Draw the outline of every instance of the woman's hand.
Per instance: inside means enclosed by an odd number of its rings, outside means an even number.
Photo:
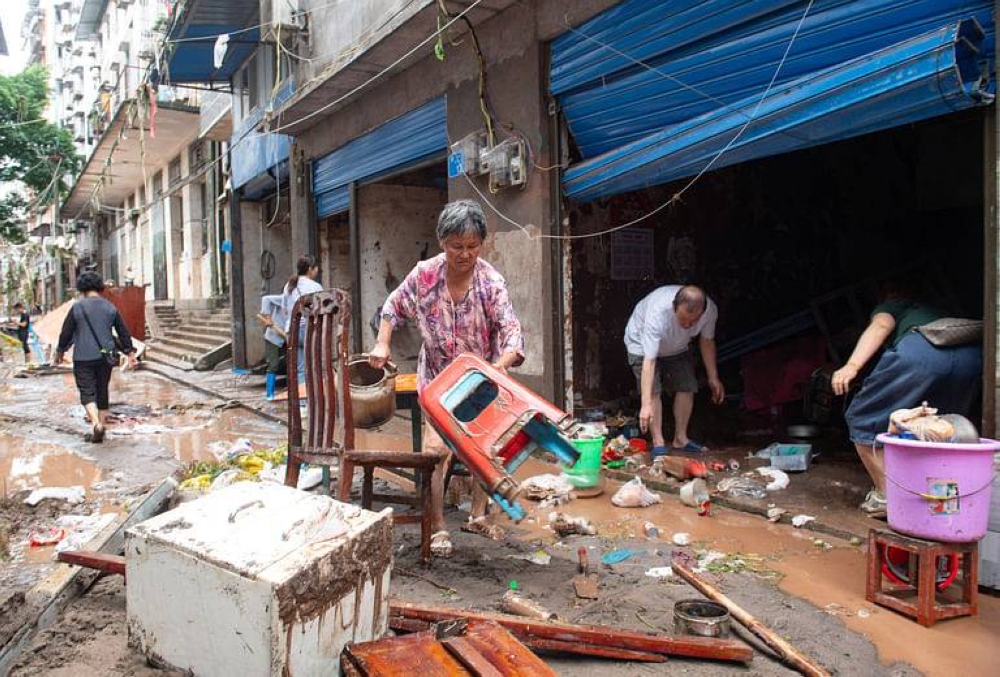
[[[390,359],[391,355],[390,346],[380,343],[376,343],[375,347],[369,352],[368,361],[371,366],[377,369],[382,369]]]
[[[843,395],[847,393],[853,380],[857,377],[859,369],[851,363],[847,363],[832,375],[832,386],[833,390],[836,395]]]
[[[130,370],[136,370],[139,364],[135,352],[127,354],[127,368]]]

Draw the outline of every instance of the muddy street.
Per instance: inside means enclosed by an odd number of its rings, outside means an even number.
[[[111,422],[106,440],[98,445],[83,440],[88,428],[70,373],[20,378],[14,377],[18,370],[7,363],[0,388],[0,476],[3,480],[0,526],[4,549],[0,554],[0,601],[21,593],[46,577],[53,569],[55,546],[31,546],[31,539],[52,529],[64,529],[75,545],[82,545],[128,510],[156,484],[187,463],[212,457],[208,449],[214,443],[227,444],[244,437],[259,445],[275,445],[284,440],[284,428],[186,388],[151,372],[116,373],[112,382]],[[67,501],[59,497],[46,498],[33,507],[23,502],[35,490],[78,493]],[[71,524],[70,516],[79,516],[75,529],[59,525]]]
[[[673,603],[702,596],[677,576],[663,573],[675,553],[687,553],[705,577],[787,640],[838,674],[899,676],[952,674],[959,669],[988,675],[992,659],[990,648],[1000,634],[1000,600],[983,595],[978,617],[954,619],[927,629],[864,600],[865,545],[716,505],[705,517],[665,492],[660,503],[644,508],[618,508],[609,501],[622,482],[608,478],[600,496],[574,499],[556,509],[525,500],[529,516],[516,526],[500,513],[490,520],[501,531],[496,540],[462,531],[468,497],[458,480],[446,514],[456,553],[425,568],[419,561],[419,528],[405,524],[396,528],[392,596],[422,604],[499,611],[501,597],[515,580],[519,590],[566,621],[673,635]],[[0,513],[9,557],[0,565],[0,633],[8,639],[38,607],[32,596],[62,566],[53,563],[54,546],[31,547],[30,538],[74,516],[83,535],[99,538],[159,482],[185,464],[213,459],[212,451],[246,438],[254,448],[272,447],[285,439],[284,426],[150,372],[116,375],[112,393],[114,420],[107,440],[99,446],[82,441],[87,428],[68,374],[15,379],[11,371],[2,381],[0,472],[5,482],[5,498]],[[36,635],[10,674],[22,676],[97,674],[113,677],[171,677],[177,673],[152,667],[127,641],[124,581],[113,575],[100,580]],[[685,674],[780,676],[795,673],[770,656],[758,640],[735,623],[731,634],[755,647],[755,658],[748,667],[676,658],[663,665],[552,655],[545,659],[559,674],[584,676]],[[409,449],[409,421],[402,415],[378,431],[361,432],[358,443],[381,448]],[[585,548],[596,573],[598,599],[579,599],[572,586],[580,547]],[[555,509],[590,521],[597,534],[558,537],[549,522]],[[33,507],[23,503],[32,490],[78,488],[74,501],[46,498]],[[842,504],[831,503],[826,520],[845,526],[858,523]],[[517,470],[518,480],[558,469],[534,458]],[[378,479],[377,491],[400,491],[398,486]],[[803,491],[800,487],[786,499],[794,505]],[[657,529],[651,536],[643,527],[648,522]]]

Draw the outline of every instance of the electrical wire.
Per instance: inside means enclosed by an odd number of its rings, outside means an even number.
[[[272,22],[262,22],[258,24],[238,30],[209,35],[184,38],[178,38],[164,41],[171,44],[177,44],[190,42],[209,41],[213,41],[223,36],[231,36],[244,34],[270,25]],[[308,9],[292,12],[290,16],[294,19],[310,14],[310,13],[329,8],[346,2],[348,0],[333,0],[332,2]],[[181,12],[175,12],[175,17],[181,14]]]
[[[358,85],[339,97],[325,104],[319,108],[304,115],[298,119],[271,130],[276,133],[298,125],[321,114],[351,97],[385,75],[414,54],[423,48],[455,23],[481,4],[485,0],[476,0],[458,15],[443,26],[436,30],[410,50],[376,73],[366,81]]]
[[[571,240],[580,240],[605,235],[629,228],[652,217],[680,200],[683,195],[697,183],[736,142],[755,119],[763,103],[768,96],[798,36],[802,26],[810,12],[815,0],[809,1],[792,34],[768,84],[745,123],[730,140],[683,188],[662,204],[647,213],[624,224],[592,233],[572,235],[533,234],[530,229],[509,217],[492,204],[475,183],[467,174],[462,173],[471,187],[501,219],[519,229],[530,239]]]

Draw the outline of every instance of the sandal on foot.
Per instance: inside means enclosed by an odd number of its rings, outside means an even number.
[[[690,440],[682,447],[675,447],[674,451],[685,453],[702,453],[709,450],[707,447],[692,440]]]
[[[453,546],[450,537],[450,533],[444,529],[431,535],[431,551],[433,556],[443,558],[451,557],[453,550]]]
[[[500,526],[486,523],[485,517],[470,517],[468,521],[461,526],[461,531],[472,533],[497,541],[503,540],[506,536],[505,530]]]
[[[652,459],[655,459],[664,456],[668,455],[668,451],[665,445],[656,445],[651,448],[650,454]]]

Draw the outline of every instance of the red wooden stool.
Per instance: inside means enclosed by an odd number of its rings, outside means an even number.
[[[945,543],[928,541],[901,535],[887,530],[871,529],[869,539],[866,600],[913,618],[927,628],[942,619],[963,616],[977,615],[978,575],[978,543]],[[909,554],[905,573],[901,571],[894,574],[887,561],[889,547]],[[956,578],[946,570],[940,571],[939,561],[943,558],[947,564],[954,557],[960,562],[961,574]],[[958,594],[943,589],[953,581],[961,586]],[[883,575],[899,581],[890,587],[884,587]]]

